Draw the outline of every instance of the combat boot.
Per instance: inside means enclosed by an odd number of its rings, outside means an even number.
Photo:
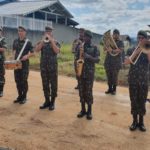
[[[112,85],[109,84],[108,86],[108,90],[104,92],[106,93],[104,94],[110,94],[112,91]]]
[[[15,101],[14,99],[14,103],[18,103],[22,100],[22,96],[20,94],[16,99]]]
[[[144,119],[142,115],[140,115],[139,118],[139,130],[143,132],[147,131],[146,130],[145,126],[144,125]]]
[[[50,100],[49,96],[47,97],[45,97],[45,101],[43,105],[38,108],[42,109],[45,109],[49,107],[50,105]]]
[[[55,108],[55,97],[52,97],[51,100],[49,108],[49,110],[53,111]]]
[[[88,120],[92,120],[92,106],[93,105],[89,104],[88,105],[87,118]]]
[[[3,97],[3,91],[4,85],[0,85],[0,97]]]
[[[23,92],[22,98],[19,103],[21,104],[25,104],[27,101],[26,95],[27,97],[26,91],[25,93]]]
[[[130,127],[129,126],[130,131],[135,131],[137,129],[138,125],[137,114],[134,114],[133,117],[133,122]]]
[[[81,110],[77,115],[78,118],[81,118],[85,116],[86,115],[86,111],[85,104],[83,101],[81,104]]]
[[[116,95],[116,85],[113,85],[112,88],[112,92],[111,93],[112,95]]]

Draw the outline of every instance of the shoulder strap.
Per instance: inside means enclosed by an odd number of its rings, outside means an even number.
[[[29,40],[30,39],[26,39],[24,44],[16,60],[18,61],[20,58],[27,44]]]

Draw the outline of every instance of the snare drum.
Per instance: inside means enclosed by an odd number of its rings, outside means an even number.
[[[17,69],[21,69],[22,68],[22,64],[21,61],[13,60],[9,60],[11,61],[5,61],[4,64],[5,68],[10,70]]]

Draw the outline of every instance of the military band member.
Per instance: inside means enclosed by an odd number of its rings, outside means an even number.
[[[17,89],[18,93],[18,97],[17,98],[14,102],[14,103],[18,103],[22,104],[26,103],[27,99],[28,86],[28,82],[29,68],[29,59],[32,55],[33,57],[33,47],[31,42],[29,41],[28,41],[25,47],[20,59],[22,63],[22,69],[18,69],[14,70],[14,75]],[[16,60],[18,56],[27,39],[26,36],[26,30],[23,26],[19,26],[18,29],[18,38],[14,40],[13,45],[13,50],[15,57]]]
[[[77,57],[76,59],[77,49],[78,45],[82,43],[84,39],[84,30],[85,29],[81,28],[79,30],[79,38],[78,38],[73,41],[72,48],[72,52],[74,55],[74,62],[75,74],[76,72],[76,65]],[[77,82],[77,87],[76,85],[75,89],[79,89],[79,86]],[[78,77],[76,76],[77,81],[78,81]]]
[[[132,64],[130,59],[129,58],[135,49],[135,47],[130,49],[127,52],[127,57],[125,60],[125,64],[130,64],[129,75],[128,74],[129,91],[131,103],[131,113],[133,117],[133,122],[130,127],[129,129],[132,131],[136,130],[138,128],[142,131],[146,131],[146,129],[144,125],[144,116],[146,112],[145,101],[147,97],[148,93],[148,67],[150,59],[150,55],[148,54],[141,53],[141,54],[135,65]],[[147,39],[147,33],[143,31],[139,31],[137,35],[137,39],[138,43],[137,44],[143,40]]]
[[[4,77],[5,73],[4,62],[5,58],[4,53],[7,48],[7,46],[5,40],[5,39],[2,35],[3,30],[1,26],[0,29],[0,97],[4,96],[3,95],[3,91],[5,82],[5,75]]]
[[[45,31],[43,39],[37,44],[35,51],[41,51],[41,55],[40,66],[42,82],[45,99],[45,100],[44,104],[39,108],[42,109],[49,108],[49,110],[54,110],[55,108],[55,100],[57,96],[58,76],[57,59],[57,55],[60,51],[60,46],[58,42],[53,38],[52,32],[53,28],[49,26],[47,26],[46,28],[45,26]]]
[[[99,62],[99,57],[100,53],[96,46],[92,44],[91,40],[92,38],[92,33],[88,30],[84,32],[84,55],[83,53],[84,60],[84,64],[81,76],[79,78],[79,93],[81,105],[81,112],[76,116],[79,118],[80,118],[86,115],[87,119],[90,120],[92,119],[92,113],[93,95],[93,84],[94,80],[95,64]],[[80,46],[79,46],[77,51],[78,51],[77,55],[77,59],[79,59],[80,55]],[[86,103],[88,107],[87,112],[86,110]]]
[[[104,64],[105,69],[108,82],[108,90],[104,93],[109,94],[115,95],[116,94],[116,90],[118,79],[119,70],[121,69],[122,65],[122,53],[124,48],[124,44],[123,43],[120,39],[120,34],[119,30],[115,29],[113,32],[113,38],[118,48],[112,51],[119,54],[115,56],[112,56],[110,53],[111,50],[106,48],[107,47],[104,47],[104,51],[107,51],[106,56]]]

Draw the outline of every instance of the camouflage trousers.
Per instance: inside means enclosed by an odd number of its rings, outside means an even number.
[[[26,98],[28,90],[28,81],[27,81],[29,73],[29,66],[27,65],[23,65],[23,68],[21,69],[16,69],[14,72],[15,79],[16,85],[18,91],[18,95],[24,97],[22,98]]]
[[[0,61],[0,91],[3,91],[3,89],[5,82],[5,74],[4,61]]]
[[[43,87],[44,95],[46,98],[50,96],[55,98],[56,96],[57,98],[57,92],[58,84],[57,86],[58,82],[58,76],[57,69],[52,71],[47,69],[43,69],[42,67],[41,72],[42,83]]]
[[[148,85],[143,85],[145,84],[140,85],[136,84],[129,84],[129,91],[131,103],[131,114],[135,115],[133,114],[145,115],[146,111],[145,103],[147,98],[148,92]]]
[[[118,79],[119,69],[107,68],[109,69],[105,69],[108,82],[108,85],[117,85],[118,83]]]
[[[94,80],[90,80],[85,78],[79,78],[78,82],[79,86],[79,90],[80,102],[83,103],[84,102],[90,105],[91,104],[93,104],[93,93],[92,88],[93,90],[93,84]]]

